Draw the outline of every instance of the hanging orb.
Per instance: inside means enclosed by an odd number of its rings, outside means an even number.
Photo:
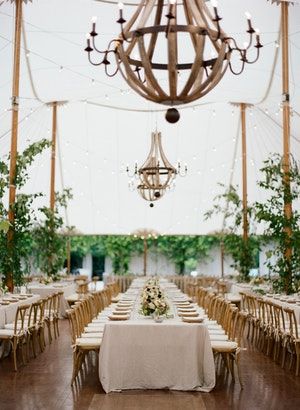
[[[173,108],[169,108],[166,113],[165,117],[168,122],[171,123],[175,123],[179,121],[180,115],[177,109]]]

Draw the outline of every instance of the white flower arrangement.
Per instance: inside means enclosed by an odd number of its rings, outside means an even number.
[[[146,316],[149,316],[153,314],[162,315],[167,313],[169,309],[169,305],[166,300],[165,296],[159,284],[159,279],[153,278],[155,279],[149,279],[143,289],[141,296],[141,313]]]

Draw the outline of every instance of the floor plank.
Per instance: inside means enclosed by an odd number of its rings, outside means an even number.
[[[245,388],[241,390],[238,383],[234,384],[226,374],[218,375],[216,388],[210,393],[159,391],[133,391],[105,394],[99,382],[95,358],[91,361],[88,373],[82,377],[77,385],[71,388],[70,383],[72,364],[69,330],[67,321],[60,321],[61,336],[46,348],[45,352],[32,359],[16,373],[13,370],[12,360],[8,358],[0,361],[0,410],[7,410],[114,410],[152,410],[156,409],[165,410],[241,410],[279,410],[284,409],[295,410],[300,408],[300,377],[296,378],[292,372],[284,370],[270,359],[255,350],[250,349],[242,352],[241,363],[242,372]]]

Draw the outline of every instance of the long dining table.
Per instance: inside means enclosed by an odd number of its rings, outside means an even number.
[[[173,297],[184,296],[175,285],[162,280],[161,285],[167,295],[170,306],[169,317],[164,319],[163,323],[157,323],[151,318],[140,315],[140,295],[146,279],[136,279],[123,297],[125,301],[129,299],[134,300],[134,307],[128,321],[107,321],[104,328],[103,338],[99,355],[99,377],[103,388],[106,393],[131,389],[161,389],[209,392],[215,387],[215,365],[208,330],[205,324],[199,323],[186,323],[181,320],[172,301]]]

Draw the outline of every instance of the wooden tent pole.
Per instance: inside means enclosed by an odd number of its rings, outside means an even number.
[[[16,188],[15,184],[17,156],[18,134],[19,101],[20,64],[21,27],[22,23],[22,0],[15,0],[16,7],[15,16],[14,52],[12,95],[12,128],[11,137],[10,160],[9,187],[9,202],[8,217],[10,224],[7,236],[8,242],[8,251],[11,255],[14,244],[14,226],[15,215],[14,208],[16,196]],[[10,269],[6,277],[6,281],[9,291],[13,292],[14,285],[12,268]]]
[[[246,132],[246,112],[247,104],[243,103],[240,103],[241,120],[242,136],[242,194],[243,216],[243,240],[246,242],[248,239],[248,223],[247,200],[247,155]]]
[[[70,236],[67,240],[67,274],[70,274],[71,270],[71,240]]]
[[[57,103],[56,101],[52,103],[51,102],[52,108],[52,134],[51,155],[51,166],[50,187],[50,208],[53,212],[54,211],[55,205],[55,177],[56,155],[56,147],[57,125]]]
[[[290,192],[291,188],[290,183],[290,109],[289,82],[289,55],[288,32],[288,11],[289,3],[282,1],[281,4],[281,15],[282,37],[282,84],[283,118],[283,175],[283,182],[285,186],[284,205],[284,214],[286,219],[289,220],[292,218],[292,203],[290,197]],[[285,283],[285,289],[288,293],[289,283],[290,283],[292,274],[290,265],[292,253],[291,240],[292,231],[290,226],[286,227],[287,241],[284,256],[289,267],[289,271]]]
[[[145,236],[143,240],[144,244],[144,269],[143,271],[145,277],[147,273],[147,250],[148,252],[147,240]]]
[[[221,259],[221,277],[224,278],[224,243],[223,238],[220,243]]]

